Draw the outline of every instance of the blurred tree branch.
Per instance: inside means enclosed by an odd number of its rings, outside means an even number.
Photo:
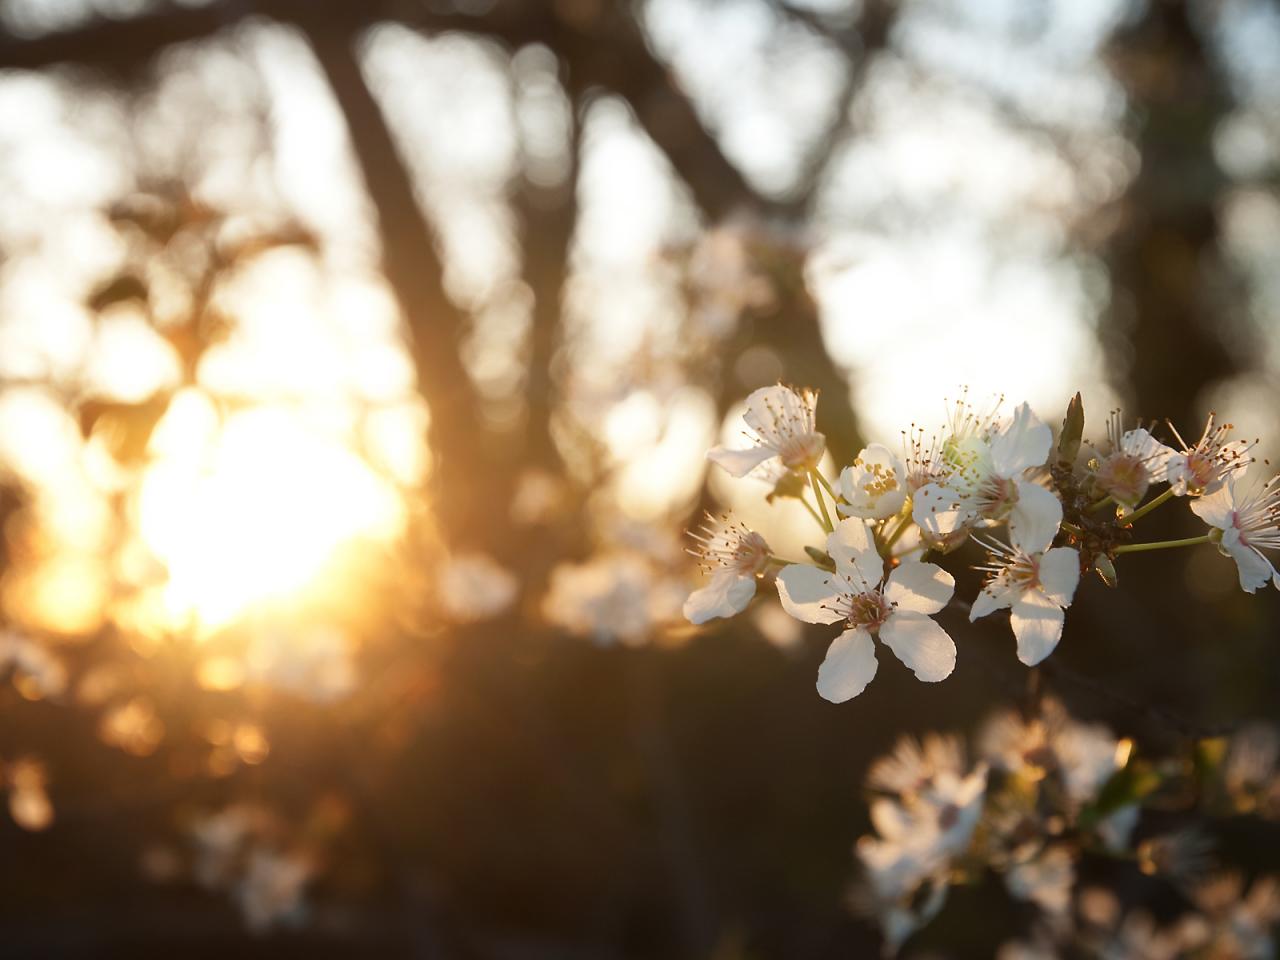
[[[1188,0],[1149,3],[1140,18],[1113,38],[1109,52],[1114,72],[1130,99],[1134,141],[1142,158],[1137,173],[1120,205],[1122,219],[1105,252],[1113,286],[1112,302],[1102,336],[1117,384],[1127,391],[1135,413],[1142,417],[1161,410],[1184,432],[1198,434],[1197,403],[1205,389],[1240,372],[1242,351],[1228,349],[1228,338],[1244,336],[1241,323],[1224,323],[1226,265],[1222,261],[1218,204],[1228,184],[1213,155],[1213,132],[1232,106],[1227,79],[1211,61]]]
[[[432,440],[436,450],[448,450],[450,463],[441,458],[439,488],[448,505],[441,513],[452,531],[475,530],[492,498],[475,486],[484,472],[485,432],[474,390],[456,349],[468,320],[448,297],[432,229],[415,197],[411,179],[378,104],[361,73],[355,47],[364,32],[379,23],[395,22],[431,33],[455,30],[488,37],[513,50],[532,44],[547,45],[565,67],[575,103],[594,87],[621,96],[688,186],[699,209],[714,223],[740,212],[773,222],[794,223],[805,217],[830,156],[847,135],[850,109],[873,53],[887,43],[896,7],[882,0],[867,4],[854,27],[838,30],[823,19],[777,0],[784,14],[826,37],[848,55],[851,69],[831,126],[811,155],[797,192],[783,201],[761,196],[726,156],[667,66],[654,57],[632,7],[622,4],[573,9],[502,1],[481,15],[434,10],[425,5],[386,0],[317,6],[307,0],[222,0],[201,8],[170,5],[124,20],[97,20],[81,27],[36,38],[0,37],[0,67],[38,69],[68,63],[135,80],[153,57],[174,44],[200,40],[259,16],[297,27],[311,44],[345,118],[378,221],[386,272],[414,336],[413,350],[421,386],[432,411]],[[528,440],[550,464],[555,458],[550,433],[550,363],[557,342],[566,261],[577,213],[572,191],[554,200],[524,185],[517,192],[516,207],[525,229],[525,279],[534,295]],[[794,356],[786,375],[827,392],[831,447],[842,455],[857,449],[858,431],[844,397],[848,381],[827,354],[815,305],[802,290],[800,313],[782,312],[752,326],[749,337]],[[720,412],[734,397],[722,389]]]

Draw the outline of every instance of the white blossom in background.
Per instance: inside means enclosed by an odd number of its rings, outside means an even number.
[[[1109,452],[1099,456],[1094,476],[1095,481],[1102,492],[1127,509],[1133,509],[1143,499],[1152,484],[1165,481],[1168,462],[1177,452],[1160,442],[1147,429],[1139,427],[1124,432],[1121,412],[1115,409],[1110,416],[1107,426]]]
[[[690,254],[687,268],[692,326],[702,335],[719,341],[733,332],[743,314],[767,307],[775,301],[774,286],[756,265],[747,244],[747,235],[743,229],[721,227],[704,232]]]
[[[542,604],[542,612],[548,621],[576,635],[587,637],[603,647],[618,643],[633,646],[644,644],[658,624],[676,618],[685,597],[679,584],[657,572],[646,558],[630,553],[602,554],[582,564],[562,563],[552,571],[549,588]]]
[[[245,682],[266,686],[320,703],[331,703],[351,695],[356,689],[358,676],[350,639],[341,629],[331,625],[319,625],[295,630],[274,627],[255,631],[244,652]]]
[[[1166,462],[1166,475],[1172,491],[1176,496],[1199,496],[1213,492],[1227,479],[1243,472],[1252,462],[1250,452],[1257,442],[1244,440],[1228,441],[1227,437],[1233,428],[1231,423],[1217,424],[1215,415],[1210,413],[1200,439],[1193,445],[1188,445],[1174,427],[1170,424],[1181,449],[1170,454]]]
[[[466,623],[491,619],[501,615],[509,609],[518,594],[519,584],[517,577],[485,553],[457,553],[445,561],[437,575],[437,592],[440,604],[446,614],[455,622]]]
[[[955,777],[962,776],[966,771],[965,751],[959,738],[930,733],[921,741],[909,736],[900,737],[890,754],[877,760],[870,768],[867,777],[868,786],[873,789],[900,795],[914,794],[923,789],[937,777],[945,775]]]
[[[818,692],[826,699],[839,704],[861,693],[874,676],[878,667],[872,637],[876,636],[923,681],[936,682],[950,675],[955,666],[956,646],[948,634],[931,617],[950,601],[955,580],[937,565],[915,561],[903,562],[885,578],[883,562],[866,523],[854,517],[841,521],[827,540],[827,550],[836,567],[834,572],[803,564],[788,565],[778,574],[777,585],[783,608],[796,619],[815,624],[847,623],[847,628],[832,644],[819,671]]]
[[[11,668],[19,685],[24,679],[31,685],[24,693],[41,697],[59,697],[67,688],[67,673],[63,663],[37,641],[12,631],[0,632],[0,673]]]
[[[13,821],[22,829],[32,832],[45,830],[53,824],[54,810],[47,791],[47,774],[43,764],[29,757],[8,762],[3,769],[3,778],[8,790],[8,808]]]
[[[527,468],[519,475],[509,508],[510,520],[519,525],[533,525],[550,523],[567,507],[568,495],[567,486],[562,478],[544,469]]]
[[[1065,846],[1053,845],[1038,850],[1013,864],[1005,875],[1005,884],[1011,895],[1019,899],[1031,901],[1049,914],[1059,917],[1065,915],[1071,904],[1071,895],[1075,880],[1074,856]]]
[[[999,712],[988,720],[980,733],[978,741],[980,755],[995,768],[1035,781],[1050,775],[1058,779],[1073,807],[1077,808],[1095,798],[1109,779],[1128,762],[1132,746],[1131,740],[1116,737],[1103,723],[1088,724],[1075,719],[1055,697],[1045,697],[1035,715],[1028,718],[1013,710]]]
[[[709,576],[709,583],[691,593],[683,606],[683,614],[693,624],[702,624],[712,619],[736,615],[746,608],[755,594],[757,577],[767,570],[770,560],[770,547],[763,537],[727,515],[720,517],[708,516],[702,528],[690,534],[696,545],[690,552]]]
[[[199,884],[209,889],[219,889],[231,883],[245,843],[262,821],[262,814],[254,808],[244,805],[233,805],[217,812],[199,817],[190,826],[191,839],[195,847],[194,876]]]
[[[960,743],[953,738],[928,738],[923,745],[907,737],[899,739],[892,755],[874,765],[868,779],[869,786],[894,795],[873,800],[870,812],[876,835],[861,837],[855,848],[866,881],[860,893],[860,906],[878,921],[890,951],[896,951],[905,939],[935,916],[945,901],[952,861],[968,849],[982,811],[987,781],[986,764],[968,769]]]
[[[839,478],[840,491],[844,503],[836,505],[842,514],[869,520],[882,520],[893,516],[901,510],[907,498],[906,470],[902,460],[881,444],[871,444],[859,453],[853,464],[842,471]]]
[[[809,390],[798,391],[791,387],[778,384],[754,390],[747,398],[744,420],[752,432],[745,435],[752,444],[740,450],[718,445],[707,453],[708,458],[735,477],[743,477],[765,462],[777,459],[786,470],[799,472],[816,468],[825,449],[825,436],[816,431],[815,410],[817,394]]]
[[[234,804],[216,812],[200,816],[190,825],[190,836],[195,848],[193,870],[196,882],[210,890],[228,893],[238,906],[248,928],[255,933],[264,933],[281,924],[297,924],[303,919],[305,907],[303,894],[316,873],[312,859],[302,851],[281,846],[279,824],[265,809],[245,804]]]
[[[1271,561],[1262,553],[1262,549],[1280,549],[1280,475],[1261,485],[1247,491],[1243,489],[1240,481],[1232,476],[1190,504],[1191,510],[1216,531],[1221,531],[1218,541],[1219,550],[1236,562],[1241,589],[1253,593],[1270,582],[1280,589],[1280,577]]]
[[[1010,624],[1017,640],[1018,657],[1026,665],[1033,666],[1044,660],[1053,650],[1061,638],[1065,610],[1071,603],[1079,581],[1079,554],[1074,548],[1051,546],[1062,521],[1062,505],[1056,498],[1051,497],[1036,509],[1024,511],[1022,524],[1010,526],[1010,545],[994,540],[983,541],[991,551],[990,564],[982,568],[990,574],[970,612],[971,622],[1000,609],[1010,608]]]
[[[264,933],[279,925],[297,926],[305,919],[304,895],[306,887],[313,877],[314,871],[309,859],[296,853],[285,853],[270,849],[258,848],[248,852],[243,874],[235,886],[233,895],[250,930],[256,933]]]

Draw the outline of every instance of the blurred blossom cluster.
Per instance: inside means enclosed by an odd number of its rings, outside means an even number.
[[[991,716],[977,734],[972,761],[959,738],[934,734],[901,738],[891,753],[872,764],[867,776],[873,834],[860,838],[855,849],[861,875],[850,897],[853,908],[873,918],[882,929],[886,953],[894,954],[941,913],[954,886],[981,885],[988,872],[1000,876],[1007,896],[1035,907],[1034,941],[1007,943],[999,955],[1006,960],[1035,957],[1162,958],[1188,957],[1263,958],[1275,955],[1271,930],[1280,918],[1280,889],[1270,877],[1247,884],[1219,861],[1211,830],[1243,812],[1270,820],[1277,814],[1250,805],[1261,783],[1274,790],[1278,780],[1273,758],[1253,765],[1246,783],[1235,758],[1278,736],[1275,727],[1251,724],[1226,740],[1199,740],[1184,754],[1142,758],[1128,739],[1116,737],[1105,725],[1076,720],[1056,698],[1045,697],[1027,711],[1004,710]],[[1140,901],[1125,905],[1139,873],[1160,881],[1143,896],[1179,905],[1176,923],[1158,927]],[[1110,865],[1114,889],[1098,886],[1099,864]]]
[[[312,856],[304,850],[282,846],[282,827],[266,810],[245,805],[236,805],[199,817],[192,823],[190,832],[193,857],[192,870],[198,883],[208,889],[229,893],[252,931],[264,932],[277,925],[299,925],[305,918],[306,904],[304,896],[315,870]]]

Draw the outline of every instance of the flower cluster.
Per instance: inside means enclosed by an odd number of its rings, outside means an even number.
[[[1045,698],[1029,715],[1009,710],[992,716],[978,734],[973,762],[959,739],[932,734],[919,741],[907,736],[868,770],[873,834],[860,838],[855,849],[862,873],[851,902],[879,925],[889,954],[943,910],[951,886],[980,883],[990,872],[998,875],[1008,896],[1036,908],[1036,941],[1006,945],[1001,957],[1094,956],[1098,957],[1273,956],[1271,928],[1280,918],[1280,899],[1271,880],[1258,881],[1246,897],[1238,878],[1214,873],[1213,843],[1200,827],[1216,818],[1226,820],[1247,812],[1268,818],[1276,812],[1251,801],[1276,789],[1276,731],[1267,725],[1248,725],[1228,740],[1204,740],[1195,747],[1196,758],[1177,756],[1156,761],[1138,757],[1131,741],[1116,736],[1106,725],[1078,721],[1054,698]],[[1139,911],[1120,923],[1118,905],[1109,891],[1081,883],[1081,864],[1092,857],[1162,880],[1196,907],[1170,928],[1157,928]],[[1167,828],[1180,818],[1197,824],[1152,833],[1143,813],[1157,810],[1154,822]],[[1100,911],[1103,898],[1113,905]]]
[[[1126,553],[1211,543],[1236,562],[1242,588],[1252,593],[1271,580],[1280,590],[1280,576],[1263,551],[1280,549],[1280,477],[1251,487],[1243,479],[1254,443],[1230,439],[1232,426],[1210,417],[1199,440],[1190,445],[1169,425],[1176,447],[1165,444],[1143,425],[1126,429],[1119,411],[1110,414],[1105,442],[1093,446],[1083,440],[1084,413],[1079,394],[1070,402],[1055,449],[1053,431],[1024,402],[1005,415],[1002,399],[980,409],[964,398],[950,407],[946,428],[933,436],[914,426],[904,434],[900,452],[873,442],[832,480],[823,474],[826,439],[817,428],[816,393],[779,384],[754,391],[746,400],[746,447],[715,447],[707,457],[735,477],[756,475],[772,484],[770,496],[800,499],[826,536],[824,549],[809,546],[804,563],[778,559],[762,536],[731,516],[716,518],[694,536],[697,556],[709,581],[690,596],[683,612],[693,624],[738,614],[757,596],[757,580],[772,578],[785,611],[806,624],[843,624],[819,672],[818,691],[837,703],[861,694],[877,671],[876,639],[928,683],[948,677],[957,661],[954,641],[933,618],[952,601],[955,579],[928,556],[945,557],[972,541],[985,550],[984,584],[967,608],[970,621],[1007,609],[1020,661],[1034,667],[1058,646],[1083,571],[1093,570],[1114,586],[1116,558]],[[1164,503],[1180,496],[1210,529],[1201,536],[1172,541],[1134,542],[1134,523]]]
[[[197,819],[191,826],[191,839],[194,846],[193,872],[197,881],[207,889],[228,891],[237,904],[251,930],[262,932],[279,925],[298,925],[305,915],[304,893],[315,873],[313,857],[301,848],[285,847],[279,841],[280,827],[269,813],[261,808],[241,804],[228,807]]]

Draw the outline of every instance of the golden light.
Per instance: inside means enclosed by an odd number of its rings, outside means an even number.
[[[151,445],[156,458],[143,477],[137,503],[138,532],[168,573],[161,595],[164,614],[174,623],[194,623],[202,635],[234,622],[258,604],[298,596],[315,587],[323,571],[347,548],[361,541],[390,542],[404,529],[405,507],[396,486],[376,473],[342,437],[311,423],[299,409],[283,406],[263,406],[231,414],[222,420],[209,397],[196,389],[180,393],[159,425]]]

